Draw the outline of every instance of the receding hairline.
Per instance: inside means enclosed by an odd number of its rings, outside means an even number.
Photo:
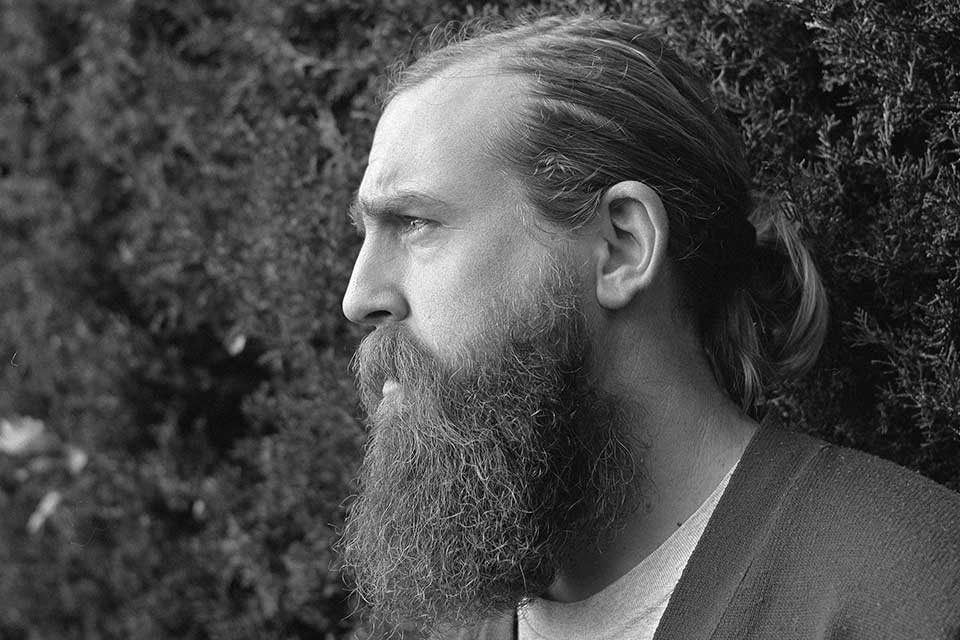
[[[462,54],[458,53],[443,64],[425,73],[411,74],[396,84],[386,96],[383,106],[384,114],[393,101],[432,82],[445,80],[474,79],[481,81],[498,81],[516,87],[516,99],[506,100],[497,105],[499,116],[491,128],[491,135],[484,139],[479,148],[480,153],[499,167],[504,177],[513,183],[521,194],[527,195],[526,178],[509,159],[509,154],[506,148],[511,136],[523,135],[524,119],[531,110],[551,101],[536,95],[534,78],[518,69],[511,68],[505,63],[509,58],[509,52],[493,51],[472,51]],[[517,212],[522,225],[542,231],[548,231],[542,224],[547,221],[537,214],[532,201],[526,197],[517,205]]]

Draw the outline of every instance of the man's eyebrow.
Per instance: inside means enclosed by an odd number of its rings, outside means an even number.
[[[358,197],[351,203],[348,211],[351,221],[361,235],[365,232],[365,221],[383,219],[388,217],[401,215],[412,209],[425,210],[432,210],[450,207],[446,202],[425,193],[413,191],[409,191],[381,198],[369,199]]]

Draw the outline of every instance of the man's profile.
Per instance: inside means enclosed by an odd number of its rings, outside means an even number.
[[[802,374],[815,361],[826,332],[826,297],[812,259],[792,223],[752,194],[749,172],[734,132],[701,82],[656,37],[631,24],[595,17],[551,17],[448,42],[400,73],[389,93],[352,214],[364,238],[342,306],[349,319],[373,327],[355,358],[360,394],[369,416],[370,439],[344,537],[344,562],[377,623],[446,638],[958,638],[960,632],[960,497],[889,463],[753,420],[750,412],[769,384]]]

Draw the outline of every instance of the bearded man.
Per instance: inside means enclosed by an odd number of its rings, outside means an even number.
[[[343,542],[344,563],[377,629],[446,638],[960,638],[960,497],[885,461],[755,422],[750,416],[766,385],[804,372],[814,361],[826,333],[826,297],[811,258],[791,223],[751,196],[750,177],[736,138],[703,85],[662,43],[639,27],[610,19],[554,16],[454,40],[400,73],[386,101],[352,213],[364,240],[342,305],[348,319],[373,327],[355,358],[360,395],[369,415],[370,438]]]

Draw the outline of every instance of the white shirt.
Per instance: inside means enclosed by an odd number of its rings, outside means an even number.
[[[664,611],[687,563],[732,475],[735,465],[693,515],[653,552],[622,577],[601,591],[581,601],[564,603],[541,599],[533,600],[519,610],[519,640],[648,640],[652,639]]]

